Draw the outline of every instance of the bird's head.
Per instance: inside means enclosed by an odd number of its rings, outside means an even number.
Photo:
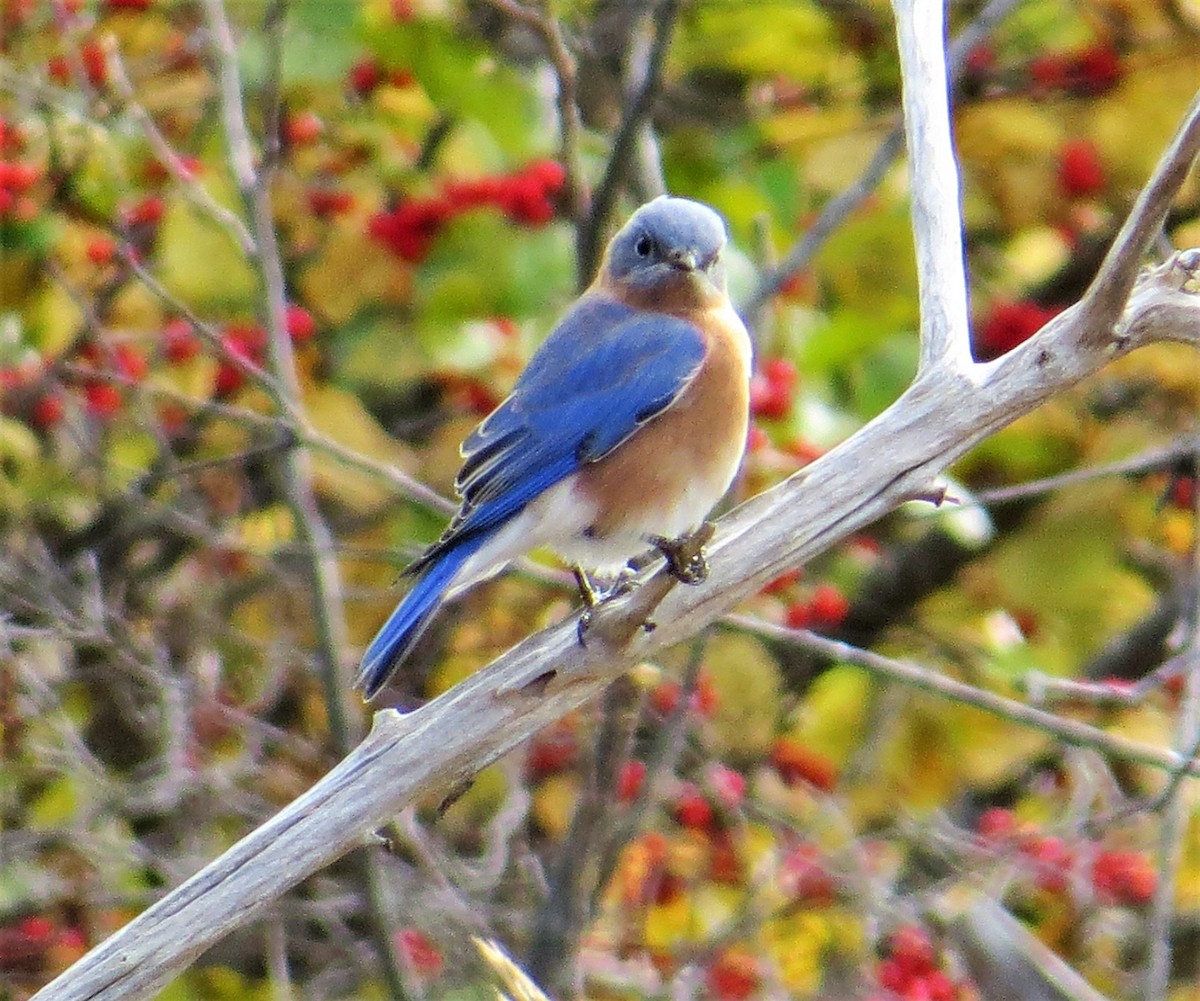
[[[601,274],[603,282],[621,289],[625,297],[644,307],[668,311],[712,305],[725,298],[726,284],[721,254],[727,239],[724,221],[714,210],[701,203],[681,198],[662,196],[640,207],[609,244]]]

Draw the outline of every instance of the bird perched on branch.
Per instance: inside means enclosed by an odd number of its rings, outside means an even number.
[[[747,436],[751,347],[747,332],[728,299],[721,253],[726,242],[725,224],[713,210],[695,201],[663,196],[640,207],[608,245],[598,276],[535,353],[509,396],[465,439],[456,487],[463,503],[441,537],[405,571],[416,582],[366,649],[356,684],[369,700],[379,692],[445,601],[532,549],[548,545],[573,566],[586,603],[598,600],[585,568],[601,576],[614,574],[650,546],[660,549],[678,579],[695,583],[706,572],[702,556],[680,557],[687,534],[696,530],[730,485],[740,464]]]

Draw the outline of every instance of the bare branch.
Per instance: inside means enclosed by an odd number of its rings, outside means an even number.
[[[951,137],[944,39],[944,3],[927,0],[896,0],[897,31],[903,80],[903,103],[911,188],[911,210],[915,234],[921,325],[920,371],[939,367],[966,372],[971,364],[969,337],[968,300],[963,252],[959,175]]]

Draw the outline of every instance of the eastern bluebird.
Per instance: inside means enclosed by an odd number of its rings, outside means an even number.
[[[377,694],[443,604],[529,550],[548,545],[574,567],[586,600],[593,597],[583,566],[600,575],[614,574],[650,546],[658,546],[677,571],[668,541],[699,527],[735,477],[747,439],[751,343],[728,297],[721,255],[727,237],[722,218],[700,202],[662,196],[639,208],[608,246],[598,275],[535,353],[510,394],[465,440],[455,486],[463,502],[443,534],[404,572],[417,580],[366,649],[356,684],[368,700]]]

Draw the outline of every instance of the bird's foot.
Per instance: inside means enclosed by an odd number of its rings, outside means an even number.
[[[707,578],[709,569],[704,548],[715,532],[715,524],[706,520],[697,530],[674,539],[669,539],[659,536],[651,536],[648,541],[666,558],[668,572],[679,582],[690,585],[699,584]]]
[[[600,604],[628,593],[632,590],[636,572],[631,569],[623,569],[612,584],[606,588],[598,587],[581,566],[576,565],[571,568],[584,606],[577,623],[577,633],[580,646],[586,646],[586,635],[592,624],[594,617],[594,611]]]

